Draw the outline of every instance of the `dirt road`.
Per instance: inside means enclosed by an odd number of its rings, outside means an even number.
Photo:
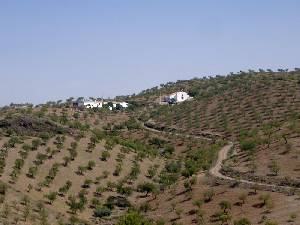
[[[218,156],[217,160],[215,164],[209,171],[209,173],[213,176],[224,179],[230,180],[234,180],[233,178],[225,176],[224,175],[220,173],[222,167],[223,161],[227,159],[228,153],[233,146],[233,144],[234,143],[230,142],[225,146],[218,152]]]
[[[218,156],[216,161],[215,163],[209,171],[209,174],[214,177],[226,180],[233,181],[237,179],[227,176],[223,175],[220,171],[221,171],[223,163],[223,161],[227,159],[230,149],[234,146],[234,142],[229,141],[227,145],[226,145],[218,152]],[[266,188],[273,189],[280,188],[288,191],[295,188],[287,186],[271,185],[273,184],[260,183],[242,179],[241,180],[240,178],[239,183],[244,184],[255,186],[265,187]],[[181,136],[199,139],[203,139],[203,137],[202,136],[192,135],[184,135],[180,133],[172,133],[177,136]],[[164,133],[168,133],[168,132],[157,130],[153,128],[146,127],[143,123],[143,127],[148,130],[154,132]]]
[[[227,176],[223,175],[220,171],[221,171],[223,163],[223,161],[227,159],[229,150],[234,146],[234,142],[230,142],[219,151],[217,160],[215,164],[209,171],[209,174],[212,176],[226,180],[233,181],[237,179]],[[247,185],[263,187],[275,190],[276,188],[278,189],[279,188],[283,190],[290,191],[293,189],[298,189],[293,187],[285,186],[275,185],[263,183],[255,182],[247,180],[242,179],[238,179],[239,183],[243,184],[247,184]]]

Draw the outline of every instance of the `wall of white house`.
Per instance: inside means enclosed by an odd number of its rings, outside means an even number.
[[[110,102],[90,101],[85,101],[81,102],[78,102],[78,107],[93,108],[102,108],[104,104],[105,105],[106,105]],[[122,106],[124,108],[128,108],[128,103],[126,102],[112,102],[113,104],[113,106],[108,108],[111,110],[114,108],[116,108],[118,104]]]

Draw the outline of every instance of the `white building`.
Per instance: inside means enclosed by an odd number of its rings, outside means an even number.
[[[102,108],[103,106],[103,102],[101,101],[97,101],[87,100],[89,101],[84,101],[83,104],[84,107],[87,108]]]
[[[189,96],[188,93],[184,92],[180,91],[182,92],[177,92],[173,93],[166,97],[166,101],[171,104],[174,103],[179,103],[190,99],[193,98]]]
[[[109,102],[93,100],[87,99],[89,100],[81,100],[74,103],[74,107],[85,108],[90,108],[88,109],[97,108],[101,108],[105,106],[103,105],[107,105],[109,104],[108,108],[109,110],[113,110],[115,107],[116,109],[119,104],[122,108],[128,108],[128,103],[126,102]]]
[[[87,99],[89,100],[82,100],[78,101],[73,105],[80,108],[102,108],[103,106],[103,102],[101,101],[93,100],[95,101],[91,100]]]

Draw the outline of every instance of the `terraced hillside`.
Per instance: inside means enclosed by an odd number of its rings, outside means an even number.
[[[242,130],[246,130],[259,128],[265,123],[273,121],[282,122],[297,117],[300,111],[300,71],[286,72],[253,72],[228,75],[224,77],[218,76],[214,78],[207,78],[195,79],[187,81],[181,81],[167,85],[163,85],[162,88],[145,91],[133,98],[139,101],[154,101],[162,95],[183,89],[193,95],[195,100],[186,102],[173,106],[165,106],[155,107],[150,113],[144,112],[142,118],[153,119],[158,127],[173,127],[193,134],[205,131],[215,132],[220,133],[226,136],[237,137]]]
[[[300,71],[287,72],[283,70],[277,73],[266,71],[241,73],[223,77],[196,79],[163,85],[161,89],[153,88],[131,97],[122,97],[130,101],[133,107],[129,111],[87,110],[79,110],[72,108],[70,102],[55,104],[49,103],[33,108],[29,107],[20,109],[4,108],[0,110],[0,224],[119,224],[144,224],[148,225],[177,224],[232,224],[236,225],[251,224],[287,224],[296,225],[300,224],[300,180],[299,176],[300,136],[299,95],[300,81]],[[177,105],[167,106],[158,105],[158,96],[180,90],[188,91],[195,99]],[[217,168],[214,164],[222,165],[220,172],[229,179],[222,179],[210,172]],[[217,159],[218,152],[223,153],[224,149],[230,149],[229,154]]]
[[[235,145],[222,169],[222,173],[237,180],[241,179],[278,186],[287,186],[292,188],[292,192],[297,193],[300,186],[299,179],[299,159],[300,153],[299,149],[300,107],[300,72],[298,69],[290,72],[281,69],[279,72],[263,71],[256,72],[252,71],[229,75],[225,77],[218,76],[214,78],[195,79],[187,81],[179,81],[175,83],[169,83],[158,88],[149,89],[134,97],[139,102],[152,102],[150,111],[142,111],[140,119],[153,128],[166,131],[187,133],[192,135],[205,134],[219,134],[225,139],[234,141]],[[188,91],[195,99],[188,101],[175,105],[169,105],[158,106],[159,95],[164,95],[180,90]],[[299,205],[294,209],[299,211]]]
[[[283,71],[274,73],[269,71],[241,73],[223,77],[218,76],[210,79],[196,79],[188,81],[182,81],[162,87],[159,92],[155,89],[146,91],[135,98],[155,99],[160,92],[165,93],[182,89],[194,95],[194,100],[171,106],[158,106],[151,111],[145,120],[149,119],[151,126],[162,130],[173,129],[193,134],[197,134],[205,132],[222,134],[225,139],[230,139],[237,142],[234,159],[230,165],[236,168],[235,172],[226,168],[228,173],[236,172],[235,176],[245,176],[258,180],[267,180],[268,182],[291,183],[295,186],[299,186],[299,177],[298,173],[299,167],[299,154],[300,102],[300,70],[290,72]],[[281,171],[274,173],[272,169]]]
[[[144,130],[136,120],[121,112],[114,115],[107,115],[102,112],[73,111],[73,109],[45,108],[24,111],[20,110],[3,111],[2,136],[0,140],[1,150],[1,186],[5,194],[2,198],[1,209],[3,213],[0,221],[10,224],[17,220],[24,224],[37,224],[45,222],[52,224],[62,223],[78,220],[88,224],[114,224],[119,217],[126,212],[126,209],[133,207],[137,208],[159,194],[180,178],[180,172],[171,168],[179,166],[178,158],[185,157],[187,151],[196,154],[199,148],[203,150],[202,162],[191,169],[185,168],[185,176],[189,177],[198,172],[209,167],[218,149],[222,144],[221,142],[212,146],[210,141],[204,140],[195,140],[154,133]],[[49,124],[58,129],[46,129],[42,131],[35,129],[37,123],[41,128]],[[9,199],[12,195],[14,200]]]

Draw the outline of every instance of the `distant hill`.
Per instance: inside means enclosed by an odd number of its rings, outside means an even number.
[[[157,126],[170,127],[177,128],[192,133],[196,133],[202,131],[208,131],[219,132],[226,136],[236,137],[241,131],[246,130],[259,128],[263,124],[270,122],[281,122],[300,116],[300,72],[298,69],[290,72],[281,69],[280,72],[265,71],[255,72],[256,71],[242,72],[225,76],[217,76],[213,78],[198,78],[161,85],[161,88],[154,88],[143,91],[139,94],[131,98],[132,99],[150,104],[156,102],[160,95],[164,95],[175,91],[184,90],[194,97],[195,100],[171,106],[160,106],[156,105],[152,110],[143,112],[143,120],[150,119],[156,122]]]

